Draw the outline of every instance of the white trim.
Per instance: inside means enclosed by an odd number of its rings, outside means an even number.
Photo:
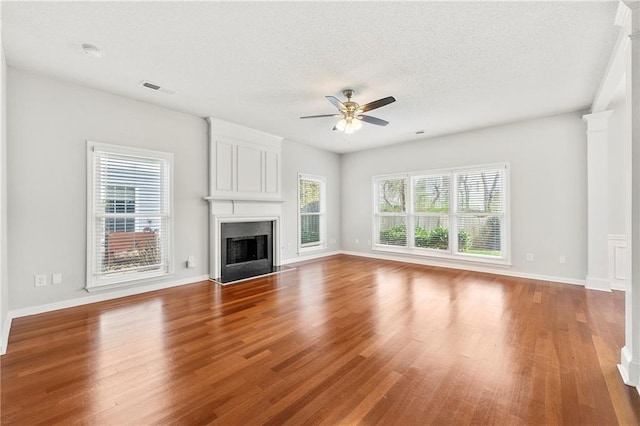
[[[626,291],[630,288],[629,273],[629,264],[628,262],[629,250],[627,246],[627,237],[624,235],[618,235],[608,234],[608,243],[609,257],[608,261],[609,277],[610,284],[612,289]]]
[[[626,345],[621,350],[621,363],[617,365],[618,369],[623,381],[626,385],[635,387],[640,394],[640,384],[637,380],[640,375],[640,361],[632,359],[631,353]]]
[[[26,316],[39,314],[57,310],[80,306],[145,293],[153,291],[186,285],[209,280],[208,274],[203,276],[192,277],[185,280],[175,280],[162,283],[143,286],[139,286],[112,292],[94,293],[89,296],[29,307],[10,310],[9,314],[11,318],[18,318]]]
[[[3,327],[1,331],[0,342],[0,355],[5,355],[8,347],[8,341],[12,322],[12,318],[10,312],[9,312],[6,319]]]
[[[112,153],[129,156],[133,156],[148,159],[156,159],[160,158],[164,160],[173,163],[173,153],[139,148],[132,147],[121,145],[111,144],[87,140],[88,152],[99,152]]]
[[[587,134],[594,133],[607,132],[608,130],[609,123],[608,121],[614,110],[606,110],[582,115],[582,120],[587,123]]]
[[[430,266],[443,267],[443,268],[464,270],[469,271],[487,273],[496,275],[545,281],[574,285],[585,286],[585,280],[575,279],[564,277],[558,277],[543,275],[524,273],[491,268],[487,268],[474,264],[468,264],[456,262],[447,264],[435,261],[431,258],[403,257],[391,255],[384,255],[347,251],[341,251],[342,254],[371,258],[375,259],[386,260]]]
[[[604,278],[595,277],[587,276],[586,281],[585,288],[592,290],[611,292],[611,285],[608,279]]]
[[[595,113],[606,110],[611,102],[620,83],[624,80],[625,76],[628,49],[630,42],[629,38],[630,30],[630,9],[619,1],[614,22],[614,25],[619,26],[618,34],[605,71],[591,106],[591,112]]]
[[[311,254],[288,259],[282,260],[281,265],[286,265],[294,263],[312,260],[328,257],[336,255],[343,254],[344,252],[340,250],[335,251],[330,251],[318,252]]]
[[[512,265],[507,260],[486,255],[462,253],[453,254],[450,250],[440,250],[427,248],[415,247],[409,248],[383,245],[379,244],[372,244],[371,250],[378,252],[395,253],[402,255],[407,255],[425,257],[435,259],[443,259],[460,262],[468,262],[476,264],[485,264],[503,267],[511,267]]]

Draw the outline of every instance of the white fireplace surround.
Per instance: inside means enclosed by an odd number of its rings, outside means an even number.
[[[279,214],[280,204],[268,204],[254,201],[240,202],[236,200],[232,201],[210,201],[212,213],[210,217],[210,279],[217,280],[221,277],[221,229],[223,223],[253,222],[266,221],[274,221],[273,234],[273,262],[274,266],[280,266],[280,236],[281,214]],[[243,206],[244,213],[234,214],[215,214],[215,205],[219,206],[230,202],[235,207]],[[255,214],[261,210],[267,210],[277,214]],[[253,214],[247,214],[252,210]]]

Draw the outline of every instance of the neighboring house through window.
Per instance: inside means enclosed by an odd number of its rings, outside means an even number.
[[[171,216],[172,206],[171,182],[173,154],[88,142],[88,206],[87,289],[165,275],[172,273],[171,248],[172,220]]]
[[[481,262],[508,263],[510,259],[509,251],[508,182],[508,164],[492,165],[410,173],[374,177],[374,242],[374,249],[428,256],[455,258]]]
[[[105,213],[135,213],[135,187],[131,187],[118,185],[108,185],[106,188]],[[110,217],[106,219],[106,231],[111,232],[122,231],[131,232],[135,231],[135,218],[131,217]]]
[[[326,237],[325,178],[321,176],[316,176],[303,174],[299,174],[298,185],[298,208],[299,214],[298,251],[303,252],[317,250],[326,248]]]

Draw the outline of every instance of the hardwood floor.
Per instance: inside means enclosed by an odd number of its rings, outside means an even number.
[[[396,263],[341,255],[296,265],[297,270],[223,288],[206,282],[13,320],[7,355],[1,357],[1,424],[214,424],[237,425],[260,424],[399,424],[501,424],[637,425],[640,418],[640,397],[635,389],[623,385],[616,368],[624,338],[624,294],[587,291],[583,287]]]

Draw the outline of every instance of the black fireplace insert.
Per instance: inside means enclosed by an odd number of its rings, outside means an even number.
[[[270,273],[274,271],[273,258],[273,221],[261,221],[259,222],[229,222],[221,224],[221,276],[220,280],[224,283],[240,280]]]

